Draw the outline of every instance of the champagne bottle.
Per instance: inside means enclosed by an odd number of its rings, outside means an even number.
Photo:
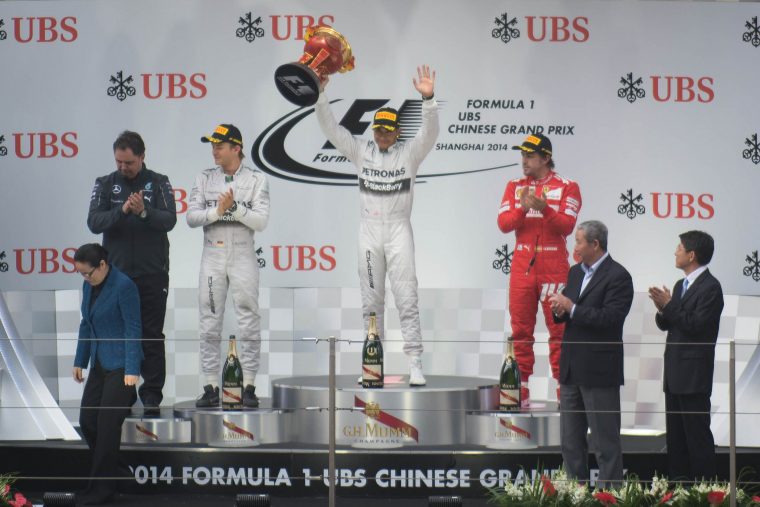
[[[367,388],[382,388],[384,385],[384,364],[382,343],[378,334],[376,313],[371,312],[369,319],[369,326],[367,335],[364,342],[362,354],[362,387]]]
[[[237,356],[235,335],[231,335],[229,340],[228,355],[223,368],[222,377],[223,384],[222,387],[223,392],[222,401],[222,406],[223,410],[238,410],[242,409],[243,384],[243,373],[241,364]]]
[[[521,377],[518,365],[514,355],[513,342],[511,335],[508,339],[508,348],[500,374],[500,384],[499,409],[503,411],[519,411],[521,406]]]

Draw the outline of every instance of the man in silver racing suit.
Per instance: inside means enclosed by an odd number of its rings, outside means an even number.
[[[410,221],[413,198],[413,187],[419,165],[432,148],[439,132],[437,104],[434,98],[435,71],[431,74],[429,66],[417,68],[418,78],[413,78],[414,87],[422,96],[422,125],[415,137],[407,142],[398,140],[400,133],[398,111],[391,108],[382,108],[376,112],[372,126],[374,140],[355,139],[348,130],[338,124],[331,112],[326,94],[322,92],[316,105],[316,114],[321,127],[328,140],[359,169],[360,219],[358,260],[365,335],[367,331],[370,311],[376,313],[380,336],[384,337],[384,308],[386,271],[389,278],[399,314],[405,351],[410,361],[409,384],[413,386],[425,385],[420,356],[423,350],[419,317],[413,234]]]
[[[242,139],[240,132],[233,124],[222,124],[210,135],[202,137],[200,141],[212,143],[212,154],[217,166],[205,170],[197,177],[189,197],[187,216],[187,224],[193,228],[202,226],[204,230],[204,244],[199,277],[199,324],[201,367],[205,377],[203,393],[196,402],[196,407],[214,407],[219,405],[220,344],[227,290],[231,290],[238,322],[238,340],[244,385],[242,404],[249,409],[258,406],[254,383],[259,364],[260,346],[260,318],[258,307],[259,270],[254,241],[254,232],[261,232],[267,225],[269,213],[269,189],[267,180],[263,172],[243,164]]]

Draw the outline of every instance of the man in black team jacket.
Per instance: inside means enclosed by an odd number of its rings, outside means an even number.
[[[116,267],[131,278],[138,287],[143,335],[144,360],[141,369],[144,381],[138,391],[147,415],[158,415],[166,373],[163,326],[165,318],[169,281],[169,243],[167,232],[174,228],[176,221],[176,207],[171,184],[166,176],[150,170],[145,165],[145,144],[137,132],[123,131],[113,144],[117,170],[105,176],[97,178],[92,192],[87,222],[90,230],[96,234],[103,233],[103,245],[109,253],[109,258]]]

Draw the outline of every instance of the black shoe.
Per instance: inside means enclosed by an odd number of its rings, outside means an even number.
[[[143,408],[143,417],[160,417],[160,407],[155,404],[145,404]]]
[[[220,404],[219,387],[214,387],[210,384],[204,385],[204,393],[200,397],[196,399],[196,407],[199,408],[218,407]]]
[[[255,386],[250,384],[245,387],[243,394],[243,406],[247,408],[257,408],[259,405],[259,401],[255,393]]]

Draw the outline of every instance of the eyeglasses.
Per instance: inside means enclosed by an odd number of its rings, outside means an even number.
[[[92,274],[101,266],[97,266],[93,268],[93,269],[86,273],[82,272],[79,273],[83,276],[83,277],[88,279],[91,278]]]

